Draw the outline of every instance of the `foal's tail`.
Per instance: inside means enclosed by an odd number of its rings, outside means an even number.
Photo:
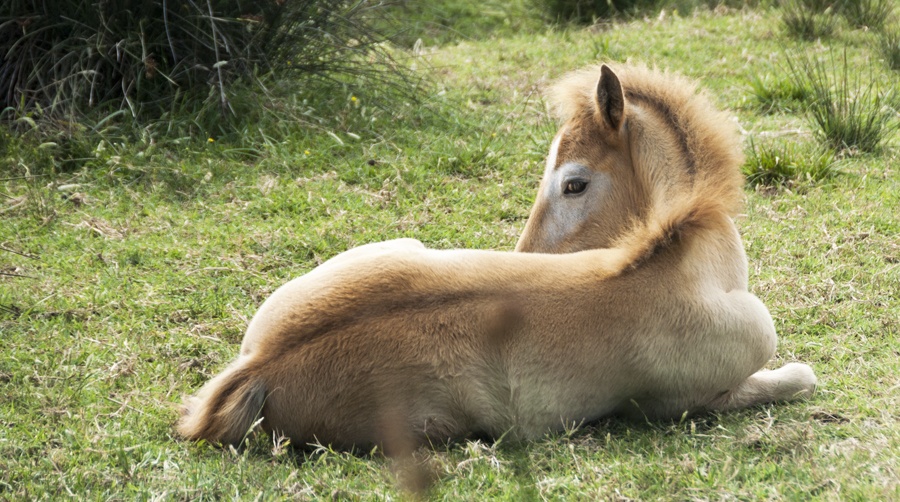
[[[185,403],[181,408],[181,417],[175,427],[178,433],[186,439],[195,440],[204,439],[210,442],[226,444],[240,444],[260,417],[266,394],[266,388],[264,380],[254,373],[245,361],[240,360],[204,385],[196,395],[185,399]]]

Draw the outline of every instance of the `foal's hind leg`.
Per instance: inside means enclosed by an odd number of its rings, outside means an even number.
[[[786,401],[810,397],[815,390],[817,380],[813,371],[808,365],[800,363],[789,363],[776,370],[761,370],[752,375],[735,388],[720,396],[707,405],[707,409],[711,411],[723,411],[739,409],[766,403]]]

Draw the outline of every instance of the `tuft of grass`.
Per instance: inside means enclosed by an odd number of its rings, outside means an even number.
[[[558,21],[568,21],[578,23],[590,23],[600,19],[609,18],[624,9],[635,8],[640,0],[535,0],[535,4],[542,8],[551,19]]]
[[[793,78],[780,78],[770,75],[761,76],[757,73],[750,75],[749,82],[750,88],[760,110],[766,113],[777,111],[784,112],[791,112],[803,110],[811,96],[810,88],[798,84]]]
[[[827,10],[833,10],[839,7],[841,0],[781,0],[780,4],[783,6],[787,4],[793,4],[799,7],[805,8],[805,9],[817,12],[823,12]]]
[[[879,32],[877,45],[883,59],[888,67],[893,70],[900,70],[900,27],[895,27],[892,29],[887,29]]]
[[[704,9],[713,10],[719,8],[729,8],[733,9],[752,8],[771,3],[771,0],[532,0],[533,5],[544,12],[549,19],[554,22],[562,21],[586,24],[617,18],[639,18],[643,16],[659,14],[660,10],[676,11],[683,14],[692,12],[698,9]]]
[[[839,10],[841,14],[851,26],[859,28],[865,28],[878,30],[882,29],[885,25],[894,15],[895,4],[896,0],[843,0],[840,4]]]
[[[782,23],[788,35],[792,37],[810,41],[830,37],[835,31],[837,24],[833,7],[830,2],[822,0],[787,0],[782,7]]]
[[[702,5],[719,3],[715,0],[533,0],[534,4],[543,11],[550,20],[556,22],[560,21],[587,24],[609,19],[636,17],[649,14],[662,8],[677,9],[683,11],[690,11]]]
[[[808,109],[808,115],[820,138],[828,147],[836,150],[874,152],[900,127],[895,117],[896,114],[890,105],[894,96],[894,90],[881,90],[876,78],[860,73],[851,74],[845,50],[840,61],[836,60],[833,51],[825,59],[816,59],[800,54],[788,55],[785,60],[795,85],[809,88],[812,96]]]
[[[758,144],[751,138],[743,171],[750,186],[793,186],[799,183],[815,183],[830,179],[840,173],[836,163],[834,150],[791,141],[771,141]]]

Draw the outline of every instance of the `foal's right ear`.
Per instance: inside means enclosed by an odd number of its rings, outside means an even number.
[[[604,124],[614,130],[618,130],[624,121],[625,111],[625,100],[622,87],[618,77],[609,66],[603,64],[601,67],[601,75],[597,87],[597,101],[598,111]]]

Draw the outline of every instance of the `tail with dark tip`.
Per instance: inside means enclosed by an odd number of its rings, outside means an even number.
[[[240,444],[248,434],[256,421],[260,418],[266,394],[265,382],[248,367],[246,361],[240,360],[204,385],[196,395],[186,398],[181,410],[181,417],[175,427],[179,435],[186,439],[193,440],[204,439],[212,443],[233,444]]]

